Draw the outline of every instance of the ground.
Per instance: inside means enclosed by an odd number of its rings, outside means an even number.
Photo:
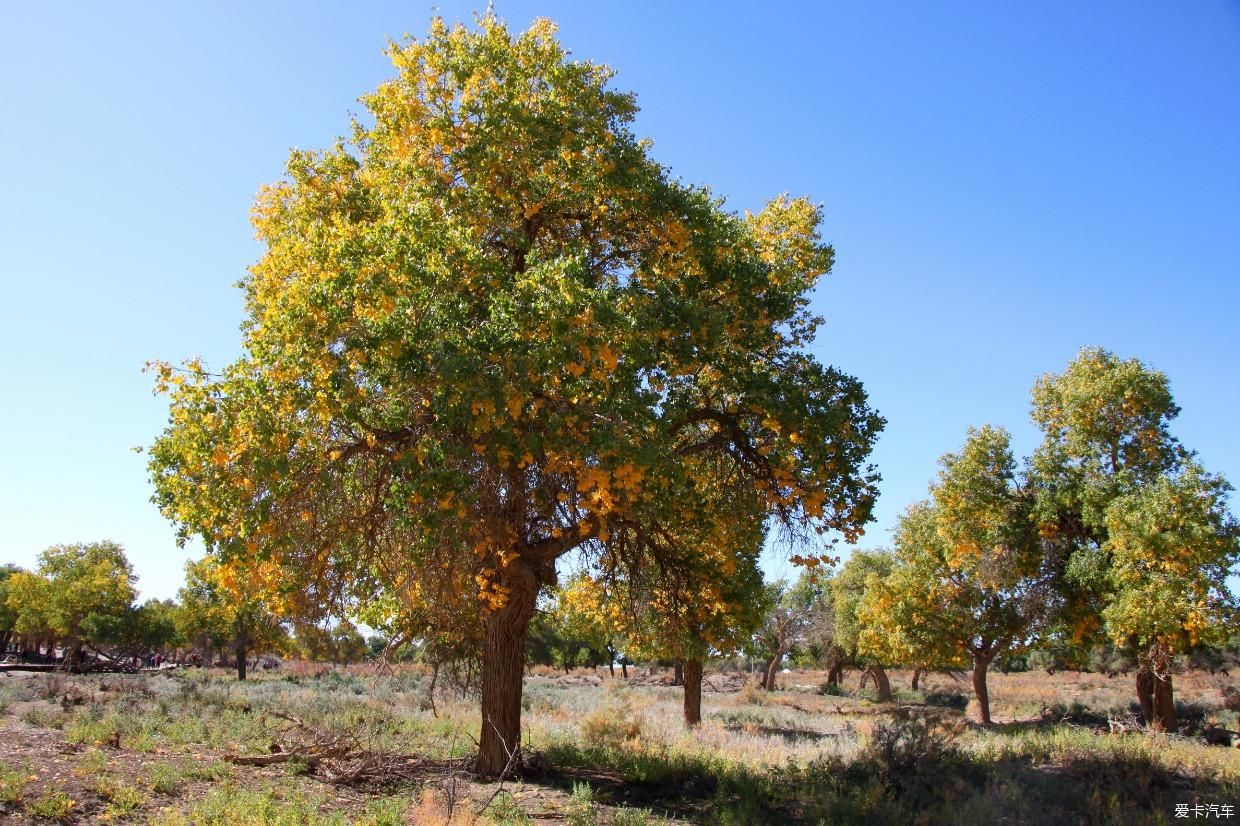
[[[1186,734],[1170,736],[1131,731],[1132,677],[1072,673],[994,674],[990,683],[996,725],[987,729],[969,722],[967,680],[939,673],[923,678],[922,691],[910,692],[908,672],[892,673],[898,703],[877,705],[851,674],[841,694],[822,694],[823,673],[786,672],[773,695],[756,689],[746,673],[707,674],[701,729],[687,732],[680,723],[681,690],[668,684],[671,672],[636,670],[629,680],[589,671],[529,676],[524,691],[525,758],[518,775],[501,783],[475,783],[464,769],[478,729],[475,700],[442,680],[433,708],[427,698],[428,675],[420,667],[332,669],[297,665],[241,683],[223,670],[88,676],[0,673],[0,818],[12,822],[139,822],[161,824],[390,824],[919,823],[1172,823],[1179,805],[1240,809],[1240,750],[1224,745],[1239,727],[1232,679],[1197,671],[1176,676]]]

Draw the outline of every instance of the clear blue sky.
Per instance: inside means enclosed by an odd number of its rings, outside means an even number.
[[[889,424],[874,457],[884,477],[878,515],[866,544],[884,544],[899,511],[924,493],[939,455],[960,445],[968,425],[992,422],[1012,428],[1023,453],[1036,443],[1027,417],[1029,388],[1038,373],[1061,369],[1082,345],[1098,344],[1164,369],[1184,410],[1175,431],[1213,469],[1240,483],[1240,366],[1240,2],[1164,3],[658,3],[502,2],[496,9],[516,29],[549,15],[576,56],[612,64],[643,106],[638,130],[655,141],[655,155],[688,181],[709,184],[736,209],[754,208],[776,193],[808,194],[824,204],[839,263],[815,298],[828,322],[815,348],[821,358],[860,376]],[[258,185],[280,177],[289,147],[319,147],[345,131],[357,97],[391,74],[381,50],[387,37],[424,33],[433,8],[425,3],[8,3],[0,14],[0,390],[0,559],[29,565],[48,544],[111,538],[126,545],[147,596],[173,595],[187,555],[149,501],[144,458],[129,451],[157,435],[167,413],[140,369],[146,359],[200,355],[219,366],[239,352],[240,293],[232,285],[259,253],[246,218]],[[474,5],[440,3],[444,17],[467,20]]]

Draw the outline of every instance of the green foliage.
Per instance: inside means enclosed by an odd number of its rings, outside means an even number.
[[[1221,641],[1237,627],[1237,603],[1226,582],[1240,560],[1240,531],[1225,507],[1230,486],[1222,477],[1208,474],[1170,433],[1169,424],[1179,413],[1166,376],[1134,359],[1123,360],[1104,350],[1088,347],[1060,374],[1041,377],[1034,389],[1033,417],[1045,435],[1031,462],[1040,532],[1057,557],[1065,560],[1061,584],[1066,598],[1060,638],[1083,647],[1109,637],[1114,644],[1158,651],[1161,658],[1203,642]]]
[[[1021,649],[1035,639],[1051,615],[1056,597],[1051,569],[1039,542],[1031,516],[1032,498],[1017,476],[1006,430],[988,427],[972,431],[961,453],[944,455],[939,481],[931,489],[931,500],[913,506],[901,517],[896,533],[896,564],[887,578],[871,577],[857,613],[864,625],[858,639],[860,648],[871,655],[933,667],[959,666],[974,661],[989,663],[995,656]]]
[[[496,613],[517,599],[528,613],[539,585],[551,584],[554,561],[575,549],[624,567],[652,557],[690,564],[703,549],[687,540],[686,524],[724,522],[713,463],[746,487],[795,539],[809,540],[819,528],[854,537],[870,516],[878,476],[863,464],[881,425],[857,380],[820,364],[804,351],[819,322],[808,311],[808,292],[832,264],[833,252],[818,234],[822,211],[804,199],[777,198],[756,216],[730,214],[707,190],[678,183],[632,132],[634,97],[610,88],[610,69],[569,58],[545,20],[518,36],[490,13],[472,30],[435,22],[428,38],[391,47],[396,76],[363,99],[370,117],[354,124],[352,138],[324,151],[293,153],[285,179],[261,192],[253,214],[264,254],[245,280],[244,356],[215,376],[193,362],[182,372],[157,364],[158,385],[172,393],[170,425],[150,450],[156,500],[184,539],[197,535],[221,558],[262,562],[259,588],[320,606],[335,599],[384,604],[391,621],[416,634],[476,629],[479,609]]]
[[[64,640],[72,644],[112,642],[118,637],[120,627],[129,614],[136,593],[134,587],[135,577],[120,545],[105,541],[96,543],[52,546],[41,554],[36,571],[12,573],[7,579],[8,607],[17,614],[13,629],[18,634],[45,635]]]

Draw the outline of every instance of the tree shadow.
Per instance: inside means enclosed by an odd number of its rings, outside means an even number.
[[[813,730],[794,727],[732,723],[724,724],[725,730],[736,733],[753,734],[769,737],[779,737],[789,744],[804,742],[819,742],[825,739],[838,737],[838,734],[820,732]]]

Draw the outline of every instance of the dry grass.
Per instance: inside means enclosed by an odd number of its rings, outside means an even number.
[[[849,674],[841,697],[818,694],[825,673],[782,674],[778,693],[755,692],[747,680],[716,678],[711,683],[729,690],[703,692],[703,725],[693,732],[681,724],[681,692],[636,669],[630,682],[600,671],[528,677],[524,702],[524,745],[540,770],[500,787],[432,776],[391,785],[341,786],[296,763],[262,769],[221,763],[224,753],[264,754],[278,734],[269,711],[291,714],[326,732],[347,732],[378,752],[419,755],[441,767],[472,753],[478,725],[475,699],[441,690],[436,715],[423,704],[428,674],[417,667],[324,669],[306,667],[238,683],[224,672],[191,672],[177,676],[65,677],[51,687],[43,677],[0,677],[4,711],[0,715],[0,818],[32,823],[59,803],[58,790],[76,802],[61,818],[86,822],[137,817],[159,823],[365,823],[378,824],[763,822],[1089,822],[1137,823],[1170,821],[1175,802],[1234,802],[1240,791],[1240,752],[1189,737],[1115,734],[1088,723],[1126,712],[1132,701],[1133,679],[1089,674],[994,674],[990,680],[995,726],[984,730],[966,721],[967,681],[940,674],[924,676],[920,692],[909,692],[909,672],[892,672],[897,704],[877,705]],[[1236,711],[1227,708],[1228,678],[1192,672],[1176,677],[1177,698],[1199,721],[1236,729]]]

